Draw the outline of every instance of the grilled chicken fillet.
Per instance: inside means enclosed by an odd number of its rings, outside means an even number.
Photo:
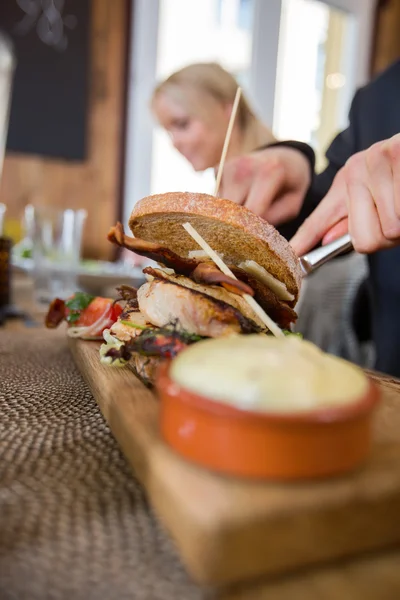
[[[257,316],[253,314],[241,297],[231,293],[218,286],[205,286],[196,283],[184,276],[167,274],[159,269],[148,268],[143,271],[153,279],[140,287],[138,291],[138,302],[140,311],[146,320],[154,325],[162,327],[170,323],[178,322],[180,328],[190,333],[206,337],[217,337],[239,333],[245,333],[262,329],[264,325],[258,321]]]

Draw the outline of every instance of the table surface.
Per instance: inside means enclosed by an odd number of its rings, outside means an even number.
[[[89,391],[71,360],[63,331],[46,331],[41,325],[28,329],[21,321],[10,321],[0,332],[0,445],[5,449],[0,469],[0,597],[32,600],[73,598],[77,600],[114,597],[146,600],[195,599],[251,600],[261,598],[279,600],[331,600],[393,600],[400,597],[400,549],[372,554],[345,561],[228,589],[206,589],[196,586],[184,571],[172,543],[155,518],[139,484],[120,451]],[[30,282],[24,277],[17,277],[14,288],[14,301],[40,323],[44,312],[33,309]]]

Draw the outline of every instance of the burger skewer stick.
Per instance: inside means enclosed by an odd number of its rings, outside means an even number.
[[[200,235],[189,222],[182,225],[188,233],[206,253],[211,259],[220,269],[224,273],[236,280],[237,278],[217,254]],[[238,87],[235,97],[229,122],[218,170],[214,196],[217,196],[219,188],[228,147],[241,95],[241,88]],[[281,337],[285,335],[278,326],[267,314],[250,294],[243,294],[243,297],[251,307],[255,313],[272,333],[277,337]]]
[[[241,87],[238,87],[235,97],[226,134],[224,144],[218,169],[214,194],[217,197],[219,190],[223,170],[227,152],[230,141],[231,136],[236,115],[238,108],[241,95]]]
[[[208,244],[189,222],[185,222],[183,226],[187,232],[207,254],[214,263],[218,266],[221,271],[232,278],[237,279],[236,277],[215,251]],[[277,324],[273,321],[257,302],[255,301],[253,297],[245,293],[243,297],[253,310],[271,332],[271,333],[277,337],[283,337],[284,334]]]

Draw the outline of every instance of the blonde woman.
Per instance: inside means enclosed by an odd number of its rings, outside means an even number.
[[[174,146],[191,164],[196,171],[201,171],[218,166],[238,83],[232,75],[216,63],[200,63],[187,66],[176,72],[158,85],[153,94],[151,105],[153,113],[160,124],[169,134]],[[273,134],[258,118],[246,98],[242,94],[228,150],[227,159],[247,153],[276,142]]]

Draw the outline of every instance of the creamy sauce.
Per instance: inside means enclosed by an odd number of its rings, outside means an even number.
[[[331,407],[349,404],[359,399],[367,390],[367,379],[361,369],[345,361],[322,352],[314,345],[293,336],[282,339],[270,336],[250,335],[237,335],[227,338],[202,341],[191,346],[179,355],[172,363],[171,376],[176,383],[189,390],[216,401],[249,410],[279,413],[303,412],[324,407]]]

